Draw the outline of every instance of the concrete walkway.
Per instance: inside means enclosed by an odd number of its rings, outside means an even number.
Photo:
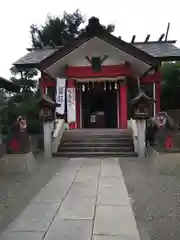
[[[131,205],[124,182],[121,170],[119,166],[118,159],[114,158],[99,159],[87,158],[71,159],[66,166],[61,168],[60,170],[51,180],[36,196],[27,207],[20,215],[6,230],[2,235],[0,239],[5,240],[69,240],[73,239],[84,240],[138,240],[140,239]]]

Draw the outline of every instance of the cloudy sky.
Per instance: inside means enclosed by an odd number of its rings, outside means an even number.
[[[59,16],[64,12],[62,11],[73,12],[78,8],[85,16],[87,20],[90,16],[95,16],[100,18],[101,23],[106,24],[112,23],[116,25],[116,30],[114,34],[118,36],[122,36],[123,40],[130,41],[133,34],[137,36],[136,40],[144,40],[147,34],[151,34],[151,40],[157,40],[161,33],[166,31],[168,20],[171,24],[169,35],[169,39],[178,40],[177,45],[180,45],[180,0],[170,0],[172,1],[164,0],[114,0],[108,1],[102,0],[92,0],[88,1],[82,0],[69,0],[65,1],[61,0],[1,0],[0,13],[0,28],[1,32],[0,37],[0,76],[8,78],[10,77],[9,69],[11,64],[26,53],[26,48],[30,46],[30,41],[29,26],[32,24],[43,24],[48,14]]]

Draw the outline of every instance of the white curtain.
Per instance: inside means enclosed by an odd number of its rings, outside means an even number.
[[[67,117],[68,123],[76,122],[76,108],[75,93],[75,88],[67,88]]]
[[[57,78],[56,93],[56,103],[60,105],[59,107],[56,107],[56,111],[58,114],[62,114],[63,116],[65,109],[65,95],[66,83],[66,79],[62,78]]]

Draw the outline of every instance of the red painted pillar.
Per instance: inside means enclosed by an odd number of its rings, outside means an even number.
[[[160,108],[160,104],[161,90],[161,86],[160,82],[156,82],[155,85],[155,96],[156,104],[155,102],[156,106],[156,113],[159,113],[161,109]]]
[[[39,82],[41,93],[43,96],[46,95],[46,87],[47,87],[45,83],[45,77],[44,79],[43,74],[41,74],[41,79],[40,77]]]
[[[76,105],[76,87],[75,80],[71,79],[68,79],[67,82],[67,88],[73,88],[75,92],[75,107]],[[77,127],[76,121],[74,122],[72,122],[68,123],[69,129],[76,129]],[[76,112],[76,109],[75,110]]]
[[[120,109],[119,114],[119,125],[121,129],[126,129],[127,127],[127,86],[125,82],[123,82],[120,84],[119,93],[119,105]]]

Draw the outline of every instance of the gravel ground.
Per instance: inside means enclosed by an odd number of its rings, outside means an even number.
[[[129,193],[132,199],[133,208],[140,233],[142,240],[180,240],[180,165],[176,165],[176,172],[160,173],[160,171],[154,167],[152,159],[145,159],[141,160],[137,158],[131,159],[120,159],[120,164],[125,180],[126,185]],[[173,157],[174,158],[180,157],[180,155],[169,154],[166,158],[168,157],[169,161],[173,161]]]
[[[18,216],[21,211],[25,208],[33,197],[44,187],[54,174],[58,171],[60,166],[66,164],[67,160],[57,158],[46,160],[41,156],[37,156],[37,166],[33,173],[24,175],[17,175],[13,174],[0,176],[0,235],[4,231],[11,221]]]

